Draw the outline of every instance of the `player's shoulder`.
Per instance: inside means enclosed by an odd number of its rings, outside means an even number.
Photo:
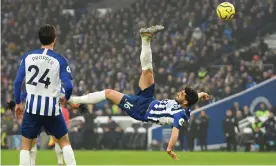
[[[60,64],[66,64],[67,63],[67,59],[62,55],[61,54],[56,52],[53,50],[48,50],[47,53],[47,55],[56,59],[57,59]]]
[[[43,53],[43,49],[33,49],[35,50],[31,50],[27,52],[23,55],[23,59],[29,56],[29,55],[38,54],[42,54]]]

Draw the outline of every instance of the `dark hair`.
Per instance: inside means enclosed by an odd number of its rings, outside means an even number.
[[[48,45],[54,42],[54,40],[56,37],[56,31],[54,26],[49,24],[47,24],[43,26],[39,29],[39,34],[38,32],[39,39],[42,45]]]
[[[186,99],[188,102],[188,106],[192,106],[193,105],[197,102],[199,98],[198,97],[198,93],[196,91],[189,87],[186,87],[185,90],[186,95]]]

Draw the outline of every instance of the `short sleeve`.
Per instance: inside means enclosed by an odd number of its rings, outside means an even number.
[[[60,79],[63,80],[72,80],[73,78],[71,74],[71,70],[66,59],[64,57],[60,62]]]
[[[179,129],[181,128],[185,120],[184,119],[181,112],[180,112],[174,115],[174,122],[173,126]]]

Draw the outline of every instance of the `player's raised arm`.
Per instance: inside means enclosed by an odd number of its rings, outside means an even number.
[[[63,59],[60,63],[60,78],[62,81],[64,85],[65,95],[66,100],[68,101],[70,99],[73,89],[72,79],[73,79],[71,75],[71,71],[66,59],[64,57]]]

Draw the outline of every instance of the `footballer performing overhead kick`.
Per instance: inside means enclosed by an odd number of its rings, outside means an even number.
[[[175,160],[179,160],[173,150],[177,140],[180,128],[185,121],[189,121],[191,111],[191,107],[200,99],[209,100],[209,95],[203,92],[199,93],[192,89],[188,87],[177,93],[175,99],[156,100],[154,97],[155,84],[154,80],[152,62],[152,53],[151,49],[150,44],[151,39],[160,31],[164,29],[164,27],[159,25],[148,28],[142,28],[140,31],[142,42],[142,49],[140,57],[142,72],[139,82],[139,89],[135,95],[127,95],[111,89],[107,89],[82,96],[74,96],[70,98],[69,103],[95,104],[107,99],[111,101],[118,106],[123,110],[131,117],[137,120],[145,122],[151,122],[156,123],[162,125],[168,125],[173,127],[170,140],[167,149],[167,153]],[[62,103],[66,102],[66,98],[63,97],[61,100]]]

